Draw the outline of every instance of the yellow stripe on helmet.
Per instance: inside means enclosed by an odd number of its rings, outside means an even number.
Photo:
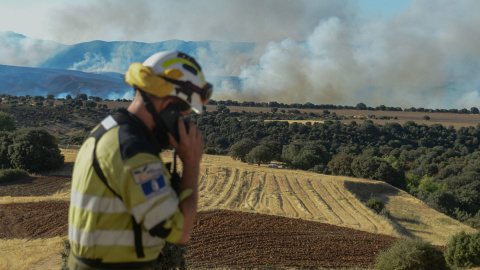
[[[166,61],[161,65],[165,68],[167,68],[172,65],[179,63],[183,63],[188,65],[195,69],[199,75],[202,84],[201,86],[202,88],[205,84],[205,79],[202,72],[193,64],[189,61],[181,58],[175,58]]]

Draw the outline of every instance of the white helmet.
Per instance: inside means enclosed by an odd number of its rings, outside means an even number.
[[[184,53],[176,51],[162,51],[151,56],[143,62],[143,66],[150,67],[155,74],[170,83],[174,85],[174,90],[167,95],[177,97],[187,102],[196,113],[201,113],[203,110],[203,105],[206,105],[211,97],[213,90],[213,86],[209,83],[205,81],[205,78],[200,66],[195,60],[194,58]],[[177,79],[173,79],[161,75],[166,73],[166,70],[177,69],[181,72],[182,76]]]

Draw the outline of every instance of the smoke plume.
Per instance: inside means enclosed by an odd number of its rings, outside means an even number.
[[[317,26],[303,42],[288,38],[278,42],[272,41],[266,46],[258,64],[243,67],[239,75],[243,82],[243,90],[226,89],[220,97],[234,99],[272,101],[288,103],[301,103],[355,105],[361,101],[371,106],[385,105],[406,107],[445,108],[468,108],[479,105],[480,75],[480,20],[475,11],[480,9],[480,2],[471,0],[455,3],[445,0],[437,1],[413,1],[412,6],[390,19],[353,17],[343,18],[334,16],[320,20]]]

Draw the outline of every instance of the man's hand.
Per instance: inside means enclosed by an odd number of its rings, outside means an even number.
[[[199,166],[203,153],[204,147],[204,143],[203,138],[199,129],[195,127],[192,121],[188,121],[189,128],[188,134],[184,125],[184,121],[181,116],[178,120],[178,130],[179,134],[180,142],[177,142],[173,136],[169,132],[169,141],[175,150],[182,161],[184,167]]]
[[[200,167],[200,162],[203,154],[204,144],[201,133],[190,120],[188,123],[189,126],[187,134],[183,118],[179,117],[178,127],[180,142],[177,142],[173,136],[169,133],[169,141],[176,151],[183,163],[183,171],[180,186],[180,193],[184,190],[190,189],[194,192],[180,203],[179,207],[185,218],[185,224],[183,233],[179,243],[185,243],[189,238],[193,230],[193,226],[198,206],[198,182]]]

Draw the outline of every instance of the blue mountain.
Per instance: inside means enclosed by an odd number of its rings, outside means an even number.
[[[39,45],[46,43],[57,46],[53,54],[44,61],[33,67],[23,67],[8,65],[0,65],[0,93],[19,95],[42,95],[53,94],[57,97],[62,95],[83,93],[104,98],[110,98],[114,96],[121,96],[132,89],[123,81],[123,75],[132,62],[142,62],[155,52],[167,50],[179,50],[198,58],[200,54],[208,59],[215,59],[215,64],[219,66],[225,66],[229,56],[219,55],[220,50],[234,53],[251,54],[255,48],[255,43],[206,41],[192,42],[177,40],[171,40],[154,43],[130,42],[108,42],[99,40],[70,45],[59,44],[52,41],[37,41]],[[0,32],[3,39],[0,43],[0,47],[4,44],[13,45],[18,44],[27,39],[32,42],[30,38],[11,32]],[[240,86],[239,78],[227,76],[206,77],[215,84],[227,80],[234,85]]]
[[[125,83],[121,74],[97,74],[78,71],[55,69],[9,66],[0,65],[0,93],[20,96],[29,95],[33,96],[38,95],[46,96],[48,94],[53,94],[57,97],[68,94],[75,96],[80,93],[88,93],[89,95],[100,96],[103,98],[119,97],[123,97],[126,92],[131,91],[131,87]]]

